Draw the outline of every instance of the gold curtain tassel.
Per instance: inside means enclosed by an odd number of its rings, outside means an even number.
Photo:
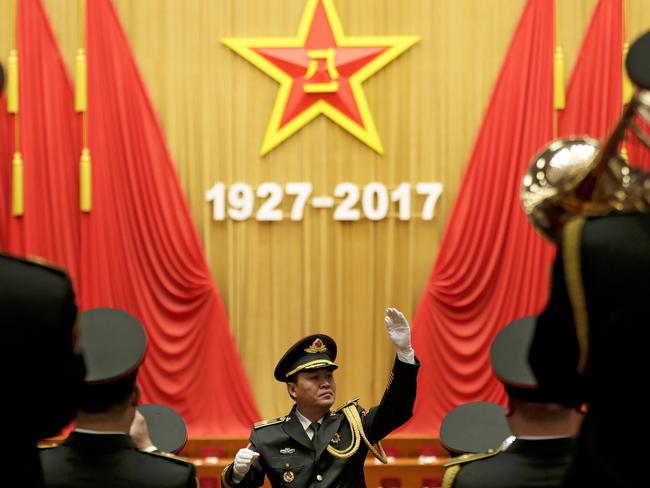
[[[90,152],[88,148],[83,148],[80,163],[80,208],[82,212],[90,212],[92,208],[92,172]]]
[[[18,67],[18,55],[17,50],[13,49],[10,52],[7,65],[7,112],[15,114],[19,112],[19,93],[18,78],[19,74]]]
[[[629,43],[625,42],[623,47],[622,66],[623,85],[622,88],[622,104],[625,105],[629,103],[634,93],[634,86],[628,76],[625,64],[629,48]]]
[[[554,108],[558,110],[565,108],[565,98],[564,75],[564,57],[562,48],[560,46],[556,46],[554,54],[553,65],[553,77],[554,87],[553,98]]]
[[[76,112],[85,112],[87,109],[87,63],[85,51],[82,47],[77,50],[75,69],[75,108]]]
[[[12,215],[18,217],[23,216],[24,212],[24,187],[23,160],[20,152],[15,152],[13,156],[12,167]]]

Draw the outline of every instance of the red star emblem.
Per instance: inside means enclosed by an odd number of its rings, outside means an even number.
[[[332,0],[308,0],[305,8],[297,35],[292,38],[227,38],[222,42],[281,84],[262,145],[261,154],[267,153],[319,115],[323,114],[379,153],[383,154],[383,148],[363,90],[362,83],[417,42],[418,38],[413,36],[369,37],[353,37],[345,36]]]

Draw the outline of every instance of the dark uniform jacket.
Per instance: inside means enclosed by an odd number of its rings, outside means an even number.
[[[517,439],[508,448],[493,455],[485,457],[469,455],[464,463],[462,457],[458,459],[460,469],[457,473],[451,485],[455,488],[526,488],[530,487],[543,488],[551,488],[560,487],[565,474],[570,462],[574,444],[574,438],[562,438],[560,439],[534,440]],[[476,457],[481,459],[471,460]]]
[[[552,388],[569,403],[575,403],[575,392],[583,390],[590,405],[578,438],[574,460],[568,476],[568,486],[650,486],[650,469],[645,458],[646,441],[650,436],[647,405],[639,399],[648,382],[649,371],[647,334],[650,322],[650,214],[631,214],[596,218],[587,221],[579,233],[578,260],[586,308],[586,327],[580,325],[580,318],[574,314],[569,290],[575,290],[570,275],[576,260],[571,255],[570,240],[567,229],[554,264],[552,291],[547,308],[539,318],[529,357],[531,365],[541,387]],[[579,372],[580,364],[584,364],[584,370]]]
[[[0,370],[12,372],[3,378],[3,387],[13,398],[20,399],[20,406],[10,400],[0,402],[0,418],[11,419],[4,422],[3,434],[12,440],[12,458],[6,457],[0,461],[0,470],[16,473],[23,479],[11,485],[33,487],[42,486],[37,440],[56,435],[75,415],[79,396],[85,373],[83,358],[73,350],[73,328],[77,314],[72,284],[67,275],[61,270],[0,253],[0,326],[3,334],[0,343]]]
[[[295,406],[287,416],[257,424],[250,437],[251,449],[260,453],[260,457],[252,465],[245,478],[236,485],[232,479],[232,464],[226,468],[222,476],[222,485],[226,487],[238,487],[245,488],[262,486],[266,474],[273,487],[366,488],[363,467],[369,449],[362,439],[356,452],[347,458],[337,457],[327,450],[328,446],[342,452],[351,444],[352,436],[351,427],[342,407],[334,411],[325,417],[318,433],[319,445],[315,449],[296,415]],[[388,386],[379,405],[370,409],[367,413],[359,406],[354,403],[369,443],[376,443],[411,417],[416,391],[416,378],[419,366],[405,363],[396,359]]]
[[[135,446],[130,437],[124,434],[93,434],[74,432],[57,447],[42,449],[40,453],[44,477],[44,486],[50,488],[58,487],[75,488],[79,487],[102,488],[135,488],[139,487],[176,488],[196,488],[195,470],[192,464],[176,457],[139,451]]]

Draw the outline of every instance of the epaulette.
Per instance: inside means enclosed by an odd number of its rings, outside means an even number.
[[[356,397],[346,402],[335,409],[334,408],[333,412],[337,412],[342,410],[346,407],[352,404],[358,404],[358,402],[360,397]]]
[[[54,448],[58,446],[58,444],[54,443],[38,443],[37,446],[38,449],[49,449]]]
[[[140,450],[138,451],[144,454],[147,454],[172,460],[185,465],[192,464],[189,459],[175,455],[170,453],[159,451],[153,451],[149,452],[149,451]]]
[[[38,267],[47,269],[55,272],[59,274],[66,275],[65,269],[61,267],[49,262],[43,258],[38,256],[21,257],[1,252],[0,251],[0,256],[27,264],[33,265]]]
[[[258,429],[264,427],[277,424],[282,423],[289,420],[291,418],[287,416],[281,416],[283,417],[279,417],[271,419],[261,421],[254,424],[254,429]]]
[[[455,458],[453,458],[443,464],[447,467],[466,463],[482,459],[488,458],[500,453],[502,451],[499,449],[492,449],[480,453],[464,454]]]

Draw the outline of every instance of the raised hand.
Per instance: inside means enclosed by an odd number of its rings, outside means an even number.
[[[412,349],[411,344],[411,333],[408,321],[400,311],[394,308],[390,307],[386,309],[385,324],[389,336],[398,351],[408,351]]]

